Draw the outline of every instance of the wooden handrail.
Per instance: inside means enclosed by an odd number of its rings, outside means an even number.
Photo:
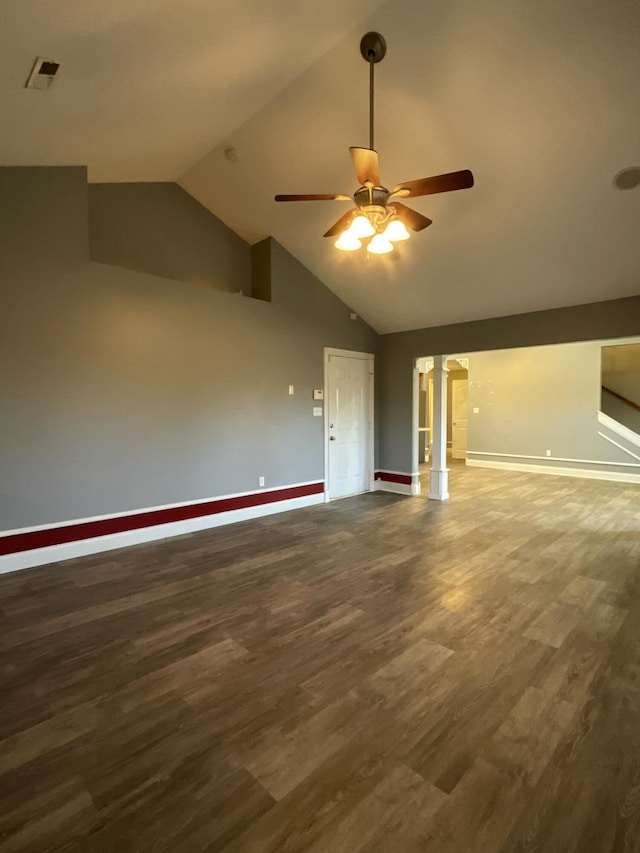
[[[601,387],[603,391],[605,391],[618,399],[631,407],[640,413],[640,405],[632,401],[609,388],[603,385]]]

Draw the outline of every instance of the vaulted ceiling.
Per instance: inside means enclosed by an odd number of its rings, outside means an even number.
[[[534,3],[413,0],[276,0],[154,0],[112,0],[98,5],[81,0],[23,0],[3,10],[3,50],[0,56],[1,164],[88,164],[91,181],[175,180],[250,243],[271,234],[379,331],[387,332],[640,294],[640,189],[621,191],[613,187],[613,176],[624,167],[640,165],[640,4],[635,0],[538,0]],[[435,222],[385,258],[342,253],[320,235],[349,207],[342,203],[275,204],[276,192],[353,192],[355,186],[347,146],[368,144],[368,73],[357,46],[365,30],[378,28],[388,40],[388,56],[376,69],[376,140],[384,185],[468,167],[476,174],[473,190],[413,200],[413,205]],[[48,94],[22,88],[36,54],[62,62],[58,83]],[[233,145],[240,158],[231,163],[223,153]]]

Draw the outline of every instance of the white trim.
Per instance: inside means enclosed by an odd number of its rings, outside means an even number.
[[[640,448],[640,435],[612,418],[601,411],[597,411],[597,415],[598,423],[602,426],[609,429],[622,438]]]
[[[201,517],[151,526],[129,531],[81,540],[38,549],[0,556],[0,574],[125,547],[193,532],[323,503],[324,498],[322,493],[223,512]]]
[[[578,478],[593,479],[640,484],[640,474],[609,471],[602,471],[580,468],[567,468],[535,465],[522,463],[514,463],[492,460],[479,460],[467,459],[466,465],[473,467],[518,471],[520,472],[572,477]]]
[[[418,490],[417,492],[413,491],[416,487],[413,485],[396,483],[382,480],[378,480],[378,490],[380,491],[393,493],[406,496],[412,496],[419,493],[420,485],[417,486]]]
[[[621,341],[625,344],[640,343],[640,336],[632,336],[610,339],[599,339],[595,341],[583,341],[583,343],[598,343],[602,346],[614,346],[621,345]],[[574,343],[580,343],[579,341]]]
[[[635,459],[640,460],[640,455],[636,454],[630,450],[609,437],[602,432],[598,431],[598,435]]]
[[[356,351],[342,349],[329,347],[324,348],[325,355],[333,355],[341,357],[348,357],[360,360],[374,359],[374,355],[371,353]]]
[[[377,489],[371,489],[371,484],[374,480],[375,473],[374,456],[374,431],[375,427],[374,414],[374,401],[375,389],[374,385],[375,359],[375,354],[328,347],[324,347],[324,409],[323,413],[324,435],[324,502],[329,503],[332,499],[330,493],[329,462],[329,435],[328,418],[329,400],[328,377],[329,360],[330,356],[346,357],[355,359],[368,361],[368,433],[367,440],[368,460],[367,465],[368,469],[369,491],[376,491]]]
[[[376,480],[377,488],[382,491],[388,491],[406,495],[416,496],[421,494],[421,489],[420,476],[419,472],[409,473],[401,471],[393,471],[386,469],[381,469],[377,468],[375,473],[382,474],[389,474],[398,475],[411,478],[411,484],[404,484],[387,481],[380,479]]]
[[[511,453],[501,453],[478,451],[467,451],[467,456],[485,456],[509,458],[564,462],[583,464],[609,466],[632,467],[636,467],[640,468],[640,464],[632,463],[607,461],[584,459],[580,459],[526,455]]]
[[[430,472],[430,488],[428,496],[429,500],[445,501],[449,499],[448,480],[449,468],[440,469],[432,468]]]
[[[419,426],[419,372],[416,360],[412,372],[412,398],[411,421],[411,464],[412,468],[419,468],[419,434],[418,430]],[[413,486],[414,478],[411,474],[411,483]]]

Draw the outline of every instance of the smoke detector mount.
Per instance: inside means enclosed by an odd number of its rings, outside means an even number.
[[[25,86],[28,89],[34,89],[42,91],[47,91],[53,86],[60,67],[60,63],[54,60],[48,59],[41,57],[37,57]]]

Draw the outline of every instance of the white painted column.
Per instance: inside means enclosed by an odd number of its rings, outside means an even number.
[[[447,355],[434,356],[433,379],[433,441],[432,445],[433,455],[430,483],[429,499],[444,501],[449,498],[448,485],[448,470],[446,466],[447,458],[446,454],[447,446],[447,378],[448,370],[446,366]]]
[[[412,474],[411,491],[411,495],[415,496],[420,494],[421,488],[419,476],[418,443],[419,409],[419,396],[418,392],[419,384],[419,371],[417,365],[417,361],[414,361],[412,384],[412,455],[411,470]]]

